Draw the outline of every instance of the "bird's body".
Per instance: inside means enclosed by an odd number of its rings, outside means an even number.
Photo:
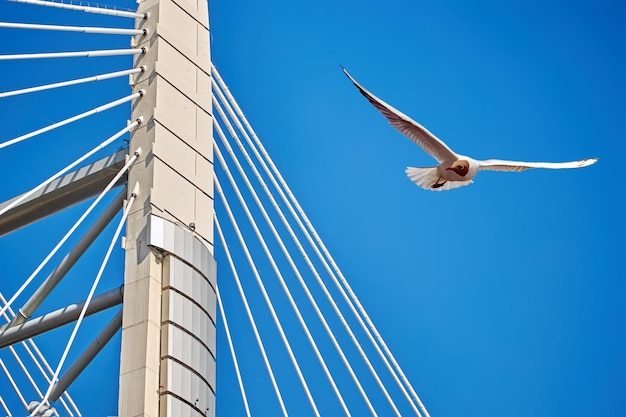
[[[407,167],[406,172],[408,177],[421,188],[437,191],[447,190],[471,184],[479,171],[488,170],[518,172],[533,168],[563,169],[584,167],[594,164],[599,159],[595,158],[576,161],[556,163],[546,162],[524,162],[493,159],[487,160],[477,160],[454,152],[442,141],[420,124],[378,98],[364,88],[342,67],[345,74],[366,98],[378,109],[394,128],[406,136],[437,160],[438,165],[429,167]]]

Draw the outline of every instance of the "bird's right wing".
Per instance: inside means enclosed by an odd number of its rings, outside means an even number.
[[[439,162],[446,160],[455,160],[457,155],[442,141],[420,124],[404,114],[378,98],[363,87],[342,67],[344,73],[367,99],[377,108],[393,127],[406,136]]]
[[[589,158],[589,159],[567,162],[554,163],[550,162],[527,162],[511,161],[494,159],[479,161],[479,169],[482,170],[506,171],[513,172],[520,172],[529,169],[535,168],[558,169],[568,169],[585,167],[593,164],[598,161],[598,158]]]

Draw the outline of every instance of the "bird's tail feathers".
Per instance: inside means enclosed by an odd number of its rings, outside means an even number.
[[[408,167],[405,171],[410,180],[423,189],[434,191],[440,191],[453,189],[471,184],[474,181],[449,181],[437,188],[431,187],[438,182],[439,177],[436,166],[432,167]]]

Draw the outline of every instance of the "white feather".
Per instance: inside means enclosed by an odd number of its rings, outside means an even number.
[[[421,188],[433,191],[442,191],[457,188],[471,184],[474,181],[448,181],[440,187],[436,188],[431,187],[437,182],[439,178],[437,167],[423,167],[419,168],[415,167],[408,167],[405,171],[409,179]]]

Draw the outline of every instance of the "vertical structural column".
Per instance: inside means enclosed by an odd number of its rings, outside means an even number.
[[[126,250],[120,374],[119,417],[213,416],[215,381],[215,304],[211,302],[215,292],[215,268],[206,267],[213,264],[213,172],[211,95],[208,8],[206,0],[147,0],[139,2],[138,13],[148,13],[148,19],[138,20],[136,26],[148,33],[134,38],[134,46],[146,48],[146,53],[136,58],[135,67],[145,66],[146,71],[130,81],[135,92],[143,90],[144,94],[133,107],[132,119],[142,117],[144,121],[131,137],[130,153],[141,147],[141,156],[129,173],[129,192],[139,185],[138,197],[128,218],[125,244]],[[189,292],[188,286],[208,292],[206,301]],[[162,243],[167,230],[176,238],[167,245]]]

